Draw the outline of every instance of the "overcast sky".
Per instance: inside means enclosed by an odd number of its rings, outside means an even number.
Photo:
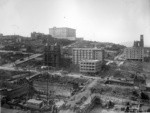
[[[54,26],[59,27],[69,27],[77,29],[77,37],[83,37],[88,40],[93,40],[107,42],[111,42],[118,43],[139,40],[140,34],[144,34],[145,42],[146,45],[150,46],[150,0],[0,0],[0,33],[3,33],[4,35],[11,34],[17,34],[25,36],[30,36],[30,33],[34,31],[43,33],[48,34],[48,29]]]

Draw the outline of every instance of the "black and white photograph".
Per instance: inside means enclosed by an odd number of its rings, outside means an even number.
[[[0,0],[0,113],[150,113],[150,0]]]

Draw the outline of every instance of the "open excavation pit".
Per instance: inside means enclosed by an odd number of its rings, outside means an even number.
[[[83,87],[88,83],[89,79],[83,78],[75,78],[67,76],[62,76],[55,74],[56,75],[48,74],[40,74],[38,77],[33,80],[33,86],[34,88],[41,97],[43,97],[43,98],[48,96],[49,99],[63,99],[68,98],[75,94],[83,88],[81,87]]]

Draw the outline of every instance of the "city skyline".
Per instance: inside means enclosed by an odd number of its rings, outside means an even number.
[[[83,37],[87,40],[106,42],[120,43],[125,42],[132,42],[139,39],[140,34],[143,34],[145,43],[146,46],[150,46],[150,38],[149,40],[150,35],[149,30],[150,32],[150,0],[94,0],[96,1],[90,0],[50,0],[43,0],[45,1],[39,0],[0,0],[0,14],[1,12],[0,19],[0,33],[3,33],[5,35],[14,34],[18,34],[24,36],[30,36],[30,33],[34,31],[43,33],[48,34],[48,29],[54,27],[54,26],[59,27],[68,27],[72,28],[77,29],[77,37]]]

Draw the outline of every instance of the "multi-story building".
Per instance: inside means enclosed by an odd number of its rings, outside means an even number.
[[[144,50],[144,56],[146,57],[150,57],[150,47],[145,47]]]
[[[96,48],[73,48],[73,53],[72,51],[73,56],[72,60],[74,64],[80,64],[78,63],[82,60],[96,60],[103,61],[104,59],[104,50],[103,50]]]
[[[34,39],[36,39],[46,36],[44,33],[32,32],[31,34],[31,38]]]
[[[80,61],[80,72],[83,73],[98,73],[101,69],[102,62],[98,60],[84,60]]]
[[[59,68],[60,64],[61,57],[61,53],[60,46],[57,44],[53,45],[49,45],[45,46],[44,59],[44,63],[45,65],[57,68]]]
[[[140,47],[129,47],[131,48],[126,48],[124,52],[125,52],[125,56],[126,60],[138,60],[143,61],[144,59],[144,48]]]
[[[49,34],[53,36],[51,37],[62,39],[75,40],[76,40],[76,30],[71,28],[63,27],[59,28],[53,27],[54,28],[49,28]]]
[[[144,50],[144,61],[146,62],[150,62],[150,47],[145,47]]]
[[[133,47],[131,47],[125,48],[124,52],[125,56],[125,59],[128,60],[138,60],[143,61],[144,59],[144,46],[143,35],[140,36],[140,41],[134,41],[134,43]]]

